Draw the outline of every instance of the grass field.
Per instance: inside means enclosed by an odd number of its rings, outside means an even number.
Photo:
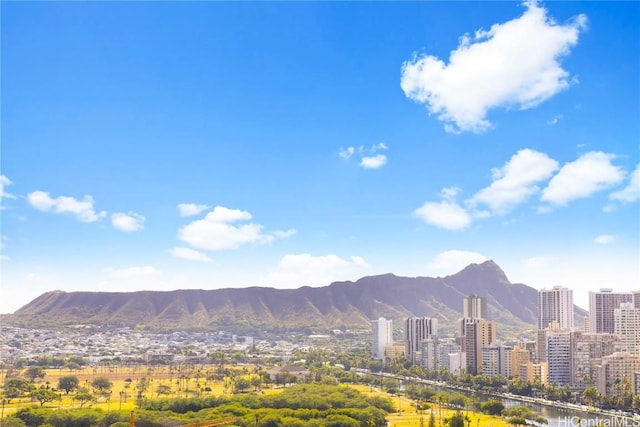
[[[228,379],[218,381],[212,380],[212,373],[217,367],[212,366],[192,367],[188,369],[178,369],[165,366],[142,367],[138,366],[126,367],[103,367],[76,369],[45,369],[46,374],[44,378],[38,379],[34,383],[36,387],[42,387],[57,388],[59,379],[64,376],[72,375],[78,378],[79,386],[91,390],[91,382],[98,377],[106,377],[111,381],[112,387],[108,395],[99,396],[97,402],[84,405],[102,409],[106,411],[124,409],[130,410],[134,409],[137,397],[142,389],[146,398],[159,398],[158,390],[162,390],[162,397],[192,397],[205,394],[220,395],[231,392],[231,387]],[[56,390],[59,394],[59,400],[45,403],[44,407],[51,408],[77,408],[81,403],[74,399],[73,392],[68,395],[62,390]],[[12,399],[8,402],[4,401],[3,410],[3,415],[9,415],[16,412],[20,408],[41,404],[28,397],[17,399]],[[239,370],[238,374],[250,376],[253,369]],[[5,384],[4,372],[0,378],[0,383]]]
[[[431,414],[433,412],[436,427],[446,426],[445,420],[455,414],[455,410],[442,406],[437,403],[427,402],[428,409],[421,411],[417,409],[417,402],[411,400],[403,396],[391,395],[383,391],[364,385],[353,385],[353,387],[364,393],[375,394],[391,398],[395,408],[396,412],[390,414],[386,417],[390,427],[428,427]],[[508,423],[502,418],[471,411],[463,412],[470,418],[469,427],[510,427]]]
[[[200,395],[222,395],[232,392],[229,379],[215,381],[213,373],[217,366],[202,366],[179,369],[162,366],[147,367],[133,366],[131,367],[109,367],[87,368],[71,371],[67,369],[47,369],[45,377],[36,381],[35,385],[56,388],[61,377],[71,375],[78,377],[80,387],[91,389],[91,382],[97,377],[107,377],[113,384],[110,394],[100,397],[96,403],[85,404],[85,407],[99,408],[105,411],[124,410],[135,410],[138,393],[146,385],[143,393],[146,398],[153,399],[161,396],[166,398],[193,397]],[[415,427],[428,426],[430,417],[433,411],[436,427],[446,426],[445,420],[454,414],[454,410],[429,402],[427,410],[419,411],[415,402],[403,396],[391,395],[374,387],[363,385],[350,385],[363,393],[391,398],[397,412],[389,414],[387,418],[390,427]],[[468,417],[468,427],[509,427],[503,419],[469,411],[465,413]],[[18,409],[35,405],[39,407],[40,403],[29,398],[13,399],[9,402],[3,401],[2,415],[6,416],[15,413]],[[68,395],[59,390],[59,399],[45,404],[46,408],[77,408],[81,404],[74,399],[73,392]],[[237,374],[249,378],[254,375],[254,367],[228,367],[236,370]],[[260,393],[279,393],[281,389],[260,389]],[[4,384],[4,373],[1,374],[0,383]],[[162,394],[158,394],[158,390],[163,390]]]

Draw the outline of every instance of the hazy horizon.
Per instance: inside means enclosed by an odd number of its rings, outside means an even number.
[[[541,289],[560,285],[574,290],[574,303],[588,310],[588,290],[635,291],[640,283],[640,39],[639,2],[272,2],[10,2],[2,4],[2,160],[0,174],[0,313],[11,313],[45,292],[58,289],[114,291],[317,286],[379,274],[434,277],[454,274],[469,264],[493,259],[512,281]]]

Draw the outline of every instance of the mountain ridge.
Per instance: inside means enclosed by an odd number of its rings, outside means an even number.
[[[281,289],[253,286],[243,288],[201,289],[186,289],[167,291],[142,291],[128,292],[52,291],[44,293],[12,314],[3,316],[2,323],[27,327],[69,326],[78,324],[111,325],[156,329],[215,329],[231,327],[250,330],[294,329],[298,328],[329,329],[342,327],[369,328],[371,320],[382,316],[393,319],[415,316],[435,317],[442,323],[454,323],[462,314],[463,297],[475,293],[487,298],[488,318],[502,324],[535,328],[537,316],[537,290],[524,284],[511,283],[500,267],[491,260],[479,264],[471,264],[455,274],[442,277],[403,277],[391,273],[363,277],[355,281],[338,281],[322,287],[303,286],[295,289]],[[577,316],[584,316],[584,310],[576,307]]]

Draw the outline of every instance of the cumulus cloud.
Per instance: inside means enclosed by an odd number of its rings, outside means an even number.
[[[620,167],[614,166],[611,162],[615,156],[611,154],[593,151],[582,155],[575,161],[565,164],[560,170],[550,181],[547,187],[543,190],[541,200],[556,205],[564,205],[573,200],[587,197],[594,193],[611,187],[619,183],[624,179],[625,173]]]
[[[141,215],[134,212],[129,212],[127,213],[113,213],[111,216],[112,226],[117,229],[122,231],[129,232],[134,232],[144,229],[145,217]]]
[[[470,214],[454,200],[459,190],[453,186],[442,190],[441,194],[442,200],[438,202],[427,202],[413,212],[414,216],[420,218],[428,224],[447,229],[456,231],[463,230],[471,224],[472,218]]]
[[[278,237],[287,237],[293,234],[294,230],[284,231],[277,231],[269,233],[263,231],[263,225],[251,223],[237,224],[251,220],[252,216],[249,212],[217,206],[202,219],[196,220],[186,225],[179,230],[178,235],[179,239],[195,248],[205,250],[216,250],[235,249],[243,245],[252,243],[261,244],[270,243]]]
[[[62,196],[52,198],[48,192],[40,191],[35,191],[27,194],[27,200],[30,205],[35,208],[42,211],[52,211],[55,213],[68,213],[74,215],[78,221],[90,223],[100,220],[107,215],[106,211],[96,212],[94,208],[94,201],[91,196],[85,195],[82,200],[78,200],[72,197]]]
[[[480,133],[489,128],[491,124],[486,118],[487,113],[496,107],[527,109],[533,107],[550,98],[570,85],[570,75],[560,66],[560,59],[569,54],[571,48],[577,44],[579,33],[586,28],[587,18],[581,14],[562,25],[547,16],[547,10],[533,1],[523,2],[526,9],[522,16],[506,22],[495,24],[488,30],[477,30],[473,36],[466,34],[460,38],[460,44],[450,55],[448,64],[433,55],[417,54],[401,66],[401,87],[407,97],[426,106],[430,114],[434,114],[445,123],[445,129],[452,132],[468,131]]]
[[[376,154],[378,155],[364,157],[361,159],[360,166],[366,169],[375,169],[379,168],[383,166],[387,163],[387,159],[386,155],[382,154]]]
[[[438,254],[428,265],[428,267],[433,273],[431,274],[453,274],[460,271],[470,264],[479,264],[489,259],[480,253],[460,250],[450,250]]]
[[[622,202],[623,204],[632,203],[640,199],[640,164],[638,164],[635,169],[632,173],[628,184],[625,188],[619,191],[613,193],[608,197],[612,200],[616,200]]]
[[[535,184],[549,179],[558,168],[558,163],[547,155],[530,149],[519,150],[502,168],[492,170],[493,180],[492,184],[476,193],[471,200],[471,204],[486,204],[494,214],[503,215],[541,189]]]
[[[475,220],[498,215],[505,215],[535,195],[539,195],[539,200],[546,203],[537,207],[537,213],[542,214],[550,213],[558,206],[563,206],[576,199],[588,197],[597,192],[610,188],[624,180],[626,173],[624,169],[612,164],[615,155],[596,151],[587,153],[559,168],[559,163],[546,154],[529,149],[523,149],[514,154],[504,166],[492,170],[492,183],[476,193],[470,198],[458,202],[456,198],[460,191],[458,187],[449,187],[441,190],[440,201],[428,201],[414,211],[413,215],[431,225],[450,230],[464,230]],[[640,198],[640,164],[631,175],[628,186],[610,195],[610,199],[630,203]],[[613,203],[603,208],[607,212],[614,209]]]
[[[182,203],[177,206],[181,217],[195,216],[208,209],[209,209],[209,206],[202,204],[186,203]]]
[[[615,242],[615,236],[611,235],[599,235],[601,236],[597,236],[594,240],[595,243],[600,244],[609,244]]]
[[[339,149],[339,156],[344,159],[347,160],[351,159],[354,155],[359,159],[359,166],[365,169],[377,169],[386,165],[388,159],[385,154],[380,153],[380,151],[389,149],[385,143],[381,142],[367,147],[362,145],[357,147],[351,146]]]
[[[193,249],[182,247],[174,247],[170,252],[173,256],[179,258],[191,261],[207,262],[212,262],[212,259],[204,253],[197,251]]]
[[[263,280],[266,285],[282,288],[296,288],[302,286],[315,286],[328,285],[333,281],[355,279],[371,266],[364,259],[358,256],[353,256],[349,259],[344,259],[334,254],[323,256],[314,256],[307,253],[302,254],[287,254],[280,261],[275,271],[268,274]]]
[[[466,229],[471,223],[471,217],[465,209],[455,202],[450,202],[445,200],[438,202],[427,202],[421,207],[414,211],[414,215],[420,218],[429,224],[445,229],[457,231]]]

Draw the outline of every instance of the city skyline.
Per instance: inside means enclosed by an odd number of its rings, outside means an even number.
[[[619,292],[636,291],[640,280],[640,121],[640,30],[635,21],[639,3],[514,2],[476,3],[59,3],[9,2],[2,6],[2,161],[0,173],[1,313],[12,312],[47,291],[113,291],[318,286],[380,274],[436,277],[454,274],[469,264],[494,259],[511,281],[542,289],[560,286],[573,289],[575,304],[588,310],[588,292],[610,287]]]

